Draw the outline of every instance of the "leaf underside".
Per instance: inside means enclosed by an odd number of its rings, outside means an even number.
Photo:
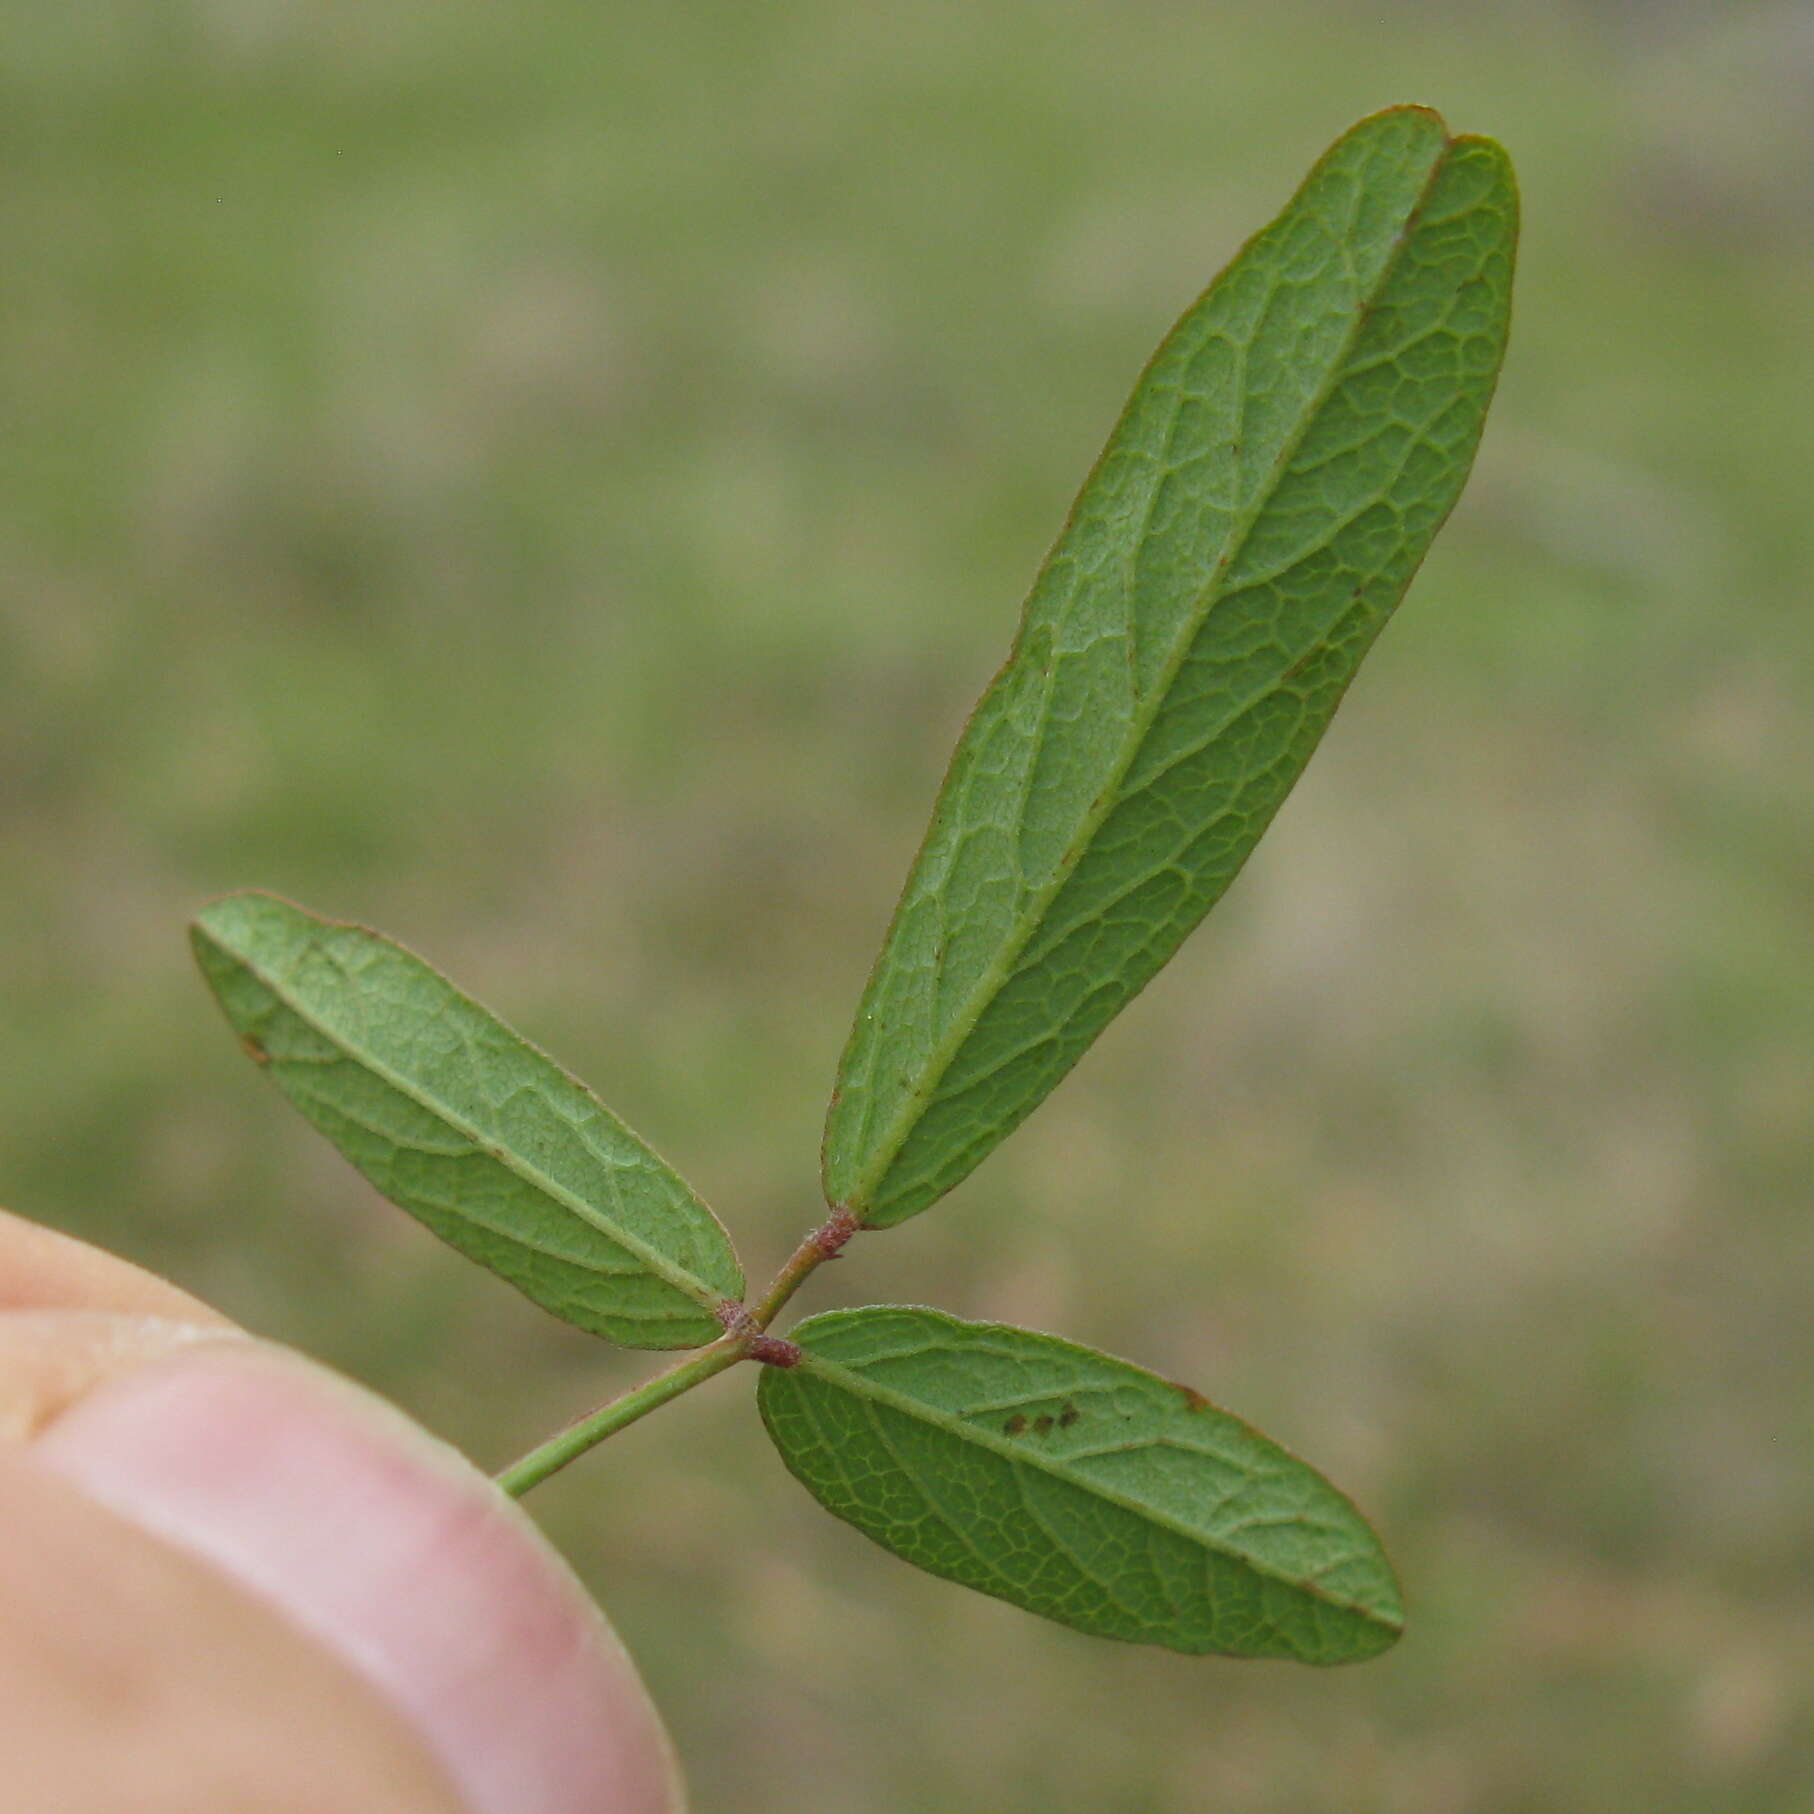
[[[407,950],[364,928],[324,920],[272,896],[247,892],[214,902],[196,918],[191,939],[202,971],[247,1050],[297,1108],[383,1193],[463,1253],[503,1277],[552,1314],[606,1339],[637,1348],[694,1347],[722,1333],[712,1307],[743,1292],[742,1274],[723,1227],[677,1175],[575,1080]]]
[[[1362,1660],[1392,1645],[1403,1622],[1397,1581],[1377,1539],[1351,1503],[1311,1468],[1200,1396],[1131,1364],[1047,1335],[916,1308],[875,1307],[816,1315],[788,1333],[802,1351],[798,1366],[764,1369],[758,1392],[763,1419],[787,1466],[826,1508],[913,1564],[1088,1633],[1183,1651],[1332,1664]]]
[[[1451,136],[1433,111],[1401,107],[1365,119],[1330,148],[1280,217],[1252,240],[1169,335],[1148,367],[1034,586],[1011,655],[965,728],[844,1053],[824,1139],[825,1194],[877,1228],[917,1214],[958,1182],[1037,1105],[1227,889],[1310,757],[1365,652],[1391,613],[1467,476],[1504,349],[1517,223],[1517,198],[1506,155],[1487,139]]]

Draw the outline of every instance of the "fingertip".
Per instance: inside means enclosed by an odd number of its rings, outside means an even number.
[[[96,1310],[0,1309],[0,1442],[27,1442],[74,1403],[112,1377],[150,1365],[169,1354],[204,1342],[247,1340],[229,1324],[210,1325],[165,1316]]]
[[[27,1451],[109,1508],[208,1560],[264,1597],[350,1663],[413,1721],[478,1814],[573,1814],[578,1808],[624,1814],[679,1814],[685,1804],[671,1745],[633,1664],[604,1616],[522,1511],[469,1464],[386,1404],[300,1357],[250,1341],[191,1347],[101,1386],[50,1423]]]
[[[217,1328],[234,1327],[227,1318],[181,1289],[114,1254],[0,1208],[0,1311],[73,1310],[149,1316]]]

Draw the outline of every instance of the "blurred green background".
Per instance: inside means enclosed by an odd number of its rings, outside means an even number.
[[[210,892],[260,884],[404,937],[586,1077],[717,1204],[760,1274],[817,1218],[815,1142],[836,1053],[959,722],[1005,648],[1017,602],[1138,368],[1170,320],[1352,117],[1409,98],[1506,141],[1522,170],[1527,222],[1512,354],[1472,488],[1289,808],[1223,908],[1025,1131],[936,1212],[857,1246],[805,1303],[901,1298],[1058,1328],[1192,1381],[1329,1469],[1380,1522],[1405,1575],[1413,1623],[1396,1653],[1351,1672],[1197,1661],[1096,1643],[910,1571],[823,1514],[783,1476],[733,1374],[572,1469],[535,1504],[613,1612],[670,1714],[701,1806],[852,1814],[1789,1810],[1814,1805],[1814,1114],[1813,672],[1814,17],[1804,5],[1169,4],[665,5],[95,3],[6,11],[0,182],[0,1201],[117,1248],[377,1385],[491,1466],[648,1368],[558,1327],[382,1205],[245,1065],[189,968],[182,922]]]

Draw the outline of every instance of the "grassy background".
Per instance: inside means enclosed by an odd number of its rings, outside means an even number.
[[[671,1715],[702,1807],[893,1814],[1789,1810],[1814,1793],[1814,1314],[1814,913],[1810,474],[1814,472],[1813,32],[1803,6],[1317,4],[623,5],[96,3],[8,11],[0,211],[0,1200],[126,1252],[385,1390],[490,1464],[644,1369],[556,1326],[377,1201],[245,1067],[188,967],[182,921],[211,891],[261,884],[405,937],[583,1074],[703,1188],[761,1273],[816,1216],[814,1146],[835,1055],[957,725],[1005,646],[1015,606],[1135,372],[1170,319],[1344,124],[1385,101],[1422,98],[1513,149],[1528,213],[1513,354],[1471,491],[1294,800],[1222,911],[1030,1126],[936,1213],[858,1247],[807,1303],[897,1297],[1057,1327],[1193,1381],[1327,1467],[1379,1520],[1407,1578],[1413,1625],[1387,1660],[1327,1675],[1102,1646],[907,1570],[819,1512],[782,1474],[732,1376],[572,1471],[537,1506],[613,1611]]]

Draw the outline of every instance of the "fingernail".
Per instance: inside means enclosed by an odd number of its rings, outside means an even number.
[[[351,1664],[415,1724],[477,1814],[674,1814],[684,1805],[667,1736],[627,1654],[582,1587],[524,1514],[458,1455],[362,1389],[281,1350],[245,1342],[190,1348],[100,1387],[47,1426],[29,1452],[117,1513],[206,1559],[271,1602]]]

